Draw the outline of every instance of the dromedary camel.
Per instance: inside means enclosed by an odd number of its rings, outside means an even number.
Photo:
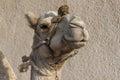
[[[84,46],[88,40],[89,34],[88,36],[88,31],[86,30],[84,22],[82,21],[80,17],[72,15],[69,14],[68,10],[68,6],[64,5],[59,8],[58,12],[50,11],[40,16],[39,18],[37,17],[32,13],[28,13],[26,16],[30,25],[30,26],[34,31],[35,34],[33,38],[33,42],[32,51],[29,57],[23,56],[23,64],[19,66],[21,66],[20,71],[26,71],[26,70],[28,67],[28,65],[31,65],[31,80],[60,80],[61,71],[64,64],[66,60],[70,57],[74,55],[74,50],[78,49]]]

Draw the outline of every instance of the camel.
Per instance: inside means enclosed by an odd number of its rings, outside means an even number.
[[[50,11],[44,14],[39,17],[36,17],[34,13],[29,12],[26,16],[27,19],[30,25],[29,25],[34,31],[33,43],[32,47],[32,51],[29,57],[25,56],[22,57],[23,63],[21,66],[20,71],[23,72],[27,71],[29,65],[31,65],[31,80],[60,80],[61,78],[61,72],[64,65],[68,58],[73,56],[76,52],[74,51],[77,50],[86,45],[87,41],[88,41],[89,37],[88,31],[86,29],[85,24],[81,19],[80,17],[73,15],[69,14],[68,7],[69,6],[64,5],[59,8],[58,12],[54,11]],[[65,11],[66,10],[68,11]]]

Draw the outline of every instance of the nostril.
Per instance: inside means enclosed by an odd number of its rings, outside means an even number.
[[[81,42],[87,42],[87,40],[83,39],[82,38]]]

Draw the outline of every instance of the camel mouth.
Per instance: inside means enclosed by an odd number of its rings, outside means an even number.
[[[81,41],[68,41],[70,42],[69,45],[75,49],[78,49],[86,45],[87,42],[83,40]]]
[[[65,36],[64,37],[63,41],[68,43],[69,45],[70,46],[76,49],[77,49],[86,45],[87,41],[88,40],[83,39],[79,40],[81,39],[75,39],[71,37]]]

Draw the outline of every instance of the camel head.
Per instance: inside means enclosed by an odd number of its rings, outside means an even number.
[[[61,22],[58,24],[58,28],[61,29],[62,33],[61,31],[61,35],[63,35],[63,36],[61,40],[73,48],[77,49],[85,45],[89,38],[88,31],[86,29],[85,23],[82,21],[80,17],[68,14],[62,17],[63,18]],[[55,21],[57,16],[58,16],[57,12],[51,11],[48,12],[44,14],[39,17],[37,17],[32,13],[28,13],[26,16],[30,24],[30,27],[35,30],[38,34],[42,36],[45,35],[47,37],[50,28],[52,24],[52,22],[54,22]]]

